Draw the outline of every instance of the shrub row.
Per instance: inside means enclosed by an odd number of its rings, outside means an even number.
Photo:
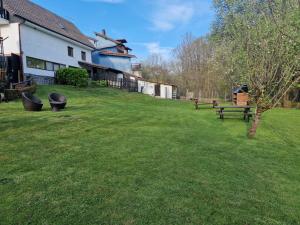
[[[63,69],[59,69],[56,73],[56,82],[57,84],[66,85],[70,85],[80,87],[84,87],[88,86],[88,75],[87,70],[83,69],[75,68],[61,68]]]

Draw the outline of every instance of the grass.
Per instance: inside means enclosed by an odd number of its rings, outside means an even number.
[[[156,99],[138,94],[103,88],[96,89],[77,89],[71,87],[45,86],[39,88],[37,95],[41,97],[45,105],[43,112],[24,112],[20,101],[0,104],[0,225],[35,224],[41,225],[112,224],[168,224],[259,225],[287,225],[300,224],[300,110],[278,109],[265,113],[256,138],[252,141],[246,138],[247,124],[238,119],[227,119],[223,122],[218,119],[214,111],[207,109],[195,111],[191,103]],[[51,113],[46,94],[53,91],[64,93],[68,98],[68,108],[63,112]]]

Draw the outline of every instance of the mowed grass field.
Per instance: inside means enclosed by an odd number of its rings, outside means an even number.
[[[220,122],[213,109],[194,110],[193,103],[187,102],[155,99],[144,95],[105,88],[76,89],[71,87],[53,86],[39,86],[37,95],[44,101],[44,110],[40,112],[24,112],[21,101],[0,104],[0,225],[49,225],[152,224],[175,225],[194,224],[233,225],[293,225],[300,224],[300,111],[295,109],[275,109],[264,114],[256,139],[250,140],[246,137],[248,125],[241,119],[226,119]],[[66,110],[58,113],[51,112],[47,99],[47,94],[54,91],[65,94],[68,98],[68,106]]]

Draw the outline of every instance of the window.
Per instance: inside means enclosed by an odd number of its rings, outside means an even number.
[[[45,70],[52,71],[56,71],[61,68],[65,68],[66,66],[66,65],[55,63],[48,61],[43,60],[30,57],[27,57],[27,67],[30,68]]]
[[[86,52],[82,51],[81,53],[81,57],[83,61],[86,61]]]
[[[27,66],[28,68],[32,68],[44,70],[46,69],[45,61],[42,60],[29,57],[27,57]]]
[[[68,56],[73,57],[74,55],[74,49],[72,47],[68,47]]]
[[[54,68],[53,70],[56,71],[59,69],[66,68],[66,65],[54,63],[53,62]]]
[[[46,70],[53,71],[54,69],[54,64],[51,62],[46,62]]]
[[[58,64],[54,64],[54,71],[58,71],[56,70],[60,69],[60,65]]]

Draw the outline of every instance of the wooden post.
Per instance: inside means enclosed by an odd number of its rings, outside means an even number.
[[[195,109],[198,110],[199,108],[199,104],[198,106],[199,100],[197,99],[198,98],[194,99],[195,105]]]
[[[20,84],[21,80],[21,73],[19,69],[18,71],[18,81]]]
[[[218,107],[218,104],[216,100],[213,100],[213,104],[212,102],[213,106],[214,109],[217,105]]]

